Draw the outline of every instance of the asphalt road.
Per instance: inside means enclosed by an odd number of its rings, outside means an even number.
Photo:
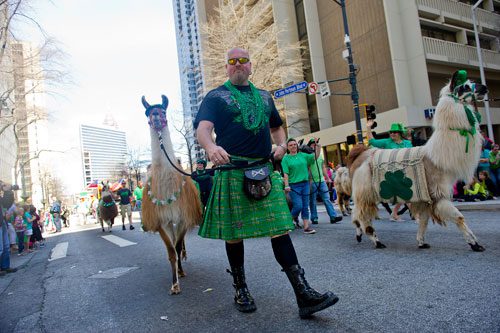
[[[269,239],[245,240],[245,255],[248,284],[259,309],[251,314],[241,314],[233,307],[231,277],[224,271],[228,267],[223,241],[203,239],[196,235],[196,230],[189,234],[187,242],[188,260],[183,265],[187,274],[181,281],[182,294],[173,296],[169,295],[171,275],[165,248],[158,235],[115,228],[111,234],[137,244],[121,247],[103,238],[103,233],[94,226],[74,227],[48,239],[46,248],[26,257],[13,257],[13,265],[20,265],[20,271],[0,278],[0,332],[220,332],[235,331],[270,332],[500,332],[500,220],[498,211],[472,211],[464,213],[468,224],[487,251],[480,253],[472,252],[455,226],[429,225],[426,241],[432,246],[428,250],[418,250],[415,239],[418,226],[411,221],[400,223],[389,221],[386,213],[381,211],[383,219],[374,223],[380,239],[387,245],[387,249],[375,249],[366,236],[360,244],[355,241],[355,231],[348,218],[336,225],[331,225],[323,213],[315,235],[306,235],[298,231],[291,232],[300,262],[311,285],[320,291],[333,290],[341,300],[333,307],[317,314],[312,320],[300,320],[292,290],[284,274],[274,259]],[[50,261],[54,247],[62,248],[67,241],[67,256]]]

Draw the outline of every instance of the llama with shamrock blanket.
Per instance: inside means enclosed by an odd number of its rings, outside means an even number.
[[[430,248],[429,244],[425,243],[424,238],[429,218],[441,226],[452,220],[462,232],[466,241],[474,251],[484,251],[483,247],[479,245],[475,236],[465,223],[464,215],[450,202],[453,184],[458,180],[471,180],[478,163],[483,139],[479,132],[480,115],[472,109],[470,103],[481,100],[487,92],[486,86],[472,82],[467,79],[467,73],[463,70],[455,72],[449,84],[442,88],[433,122],[434,132],[425,146],[415,148],[386,150],[370,149],[360,144],[350,151],[348,164],[352,180],[352,193],[354,204],[352,220],[356,228],[356,239],[361,242],[363,232],[371,239],[377,248],[386,248],[379,240],[371,221],[377,214],[377,203],[382,202],[411,202],[411,211],[418,221],[417,243],[419,248]]]

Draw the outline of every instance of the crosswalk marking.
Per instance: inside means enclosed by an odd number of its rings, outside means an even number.
[[[132,242],[114,235],[107,235],[105,236],[100,236],[103,238],[121,247],[124,247],[132,245],[136,245],[138,243]]]
[[[51,256],[48,260],[51,261],[62,258],[66,257],[68,246],[68,242],[63,242],[59,243],[52,249]]]

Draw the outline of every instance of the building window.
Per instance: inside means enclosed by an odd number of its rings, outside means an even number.
[[[432,27],[425,26],[421,26],[422,36],[427,37],[433,38],[456,43],[457,42],[455,33],[448,31]]]

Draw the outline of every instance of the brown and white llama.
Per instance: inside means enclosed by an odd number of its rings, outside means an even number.
[[[109,188],[109,184],[102,183],[101,199],[99,200],[98,211],[98,218],[103,232],[105,232],[104,221],[107,225],[108,231],[111,232],[114,221],[118,214],[118,210],[112,193]]]
[[[183,176],[169,161],[160,147],[161,142],[170,159],[175,158],[167,122],[166,113],[168,102],[167,96],[162,95],[162,104],[150,105],[143,95],[142,103],[146,110],[146,115],[149,121],[151,141],[152,162],[147,183],[143,189],[142,214],[143,228],[147,231],[158,232],[166,246],[172,270],[172,284],[170,294],[177,294],[181,291],[178,277],[185,276],[181,263],[181,259],[186,257],[184,245],[184,239],[187,232],[201,222],[202,216],[201,204],[197,190],[191,178]]]
[[[351,180],[349,176],[349,169],[345,167],[339,167],[336,172],[334,182],[335,187],[337,195],[338,204],[343,216],[348,216],[351,212],[350,204],[351,192]]]
[[[465,71],[456,71],[450,82],[441,91],[433,122],[434,132],[425,146],[416,148],[383,150],[377,149],[369,149],[361,145],[356,146],[349,154],[349,164],[354,204],[352,221],[356,228],[356,237],[359,243],[364,232],[371,239],[378,249],[386,246],[379,241],[371,222],[377,214],[377,204],[382,201],[411,202],[411,211],[418,221],[417,243],[419,248],[430,248],[429,244],[424,242],[424,237],[430,216],[435,223],[445,226],[447,221],[453,221],[462,232],[466,241],[474,251],[484,251],[483,247],[479,245],[475,236],[466,224],[463,214],[451,203],[452,186],[458,179],[467,181],[472,178],[478,164],[483,139],[479,132],[478,117],[469,104],[473,101],[482,99],[487,91],[486,86],[473,83],[467,79]],[[378,171],[383,169],[384,165],[394,168],[386,171],[384,176],[378,177]],[[404,157],[397,161],[391,159],[395,155]],[[406,176],[412,172],[416,177],[412,180]],[[416,198],[416,194],[421,192],[425,194]],[[374,181],[377,176],[381,182]]]

